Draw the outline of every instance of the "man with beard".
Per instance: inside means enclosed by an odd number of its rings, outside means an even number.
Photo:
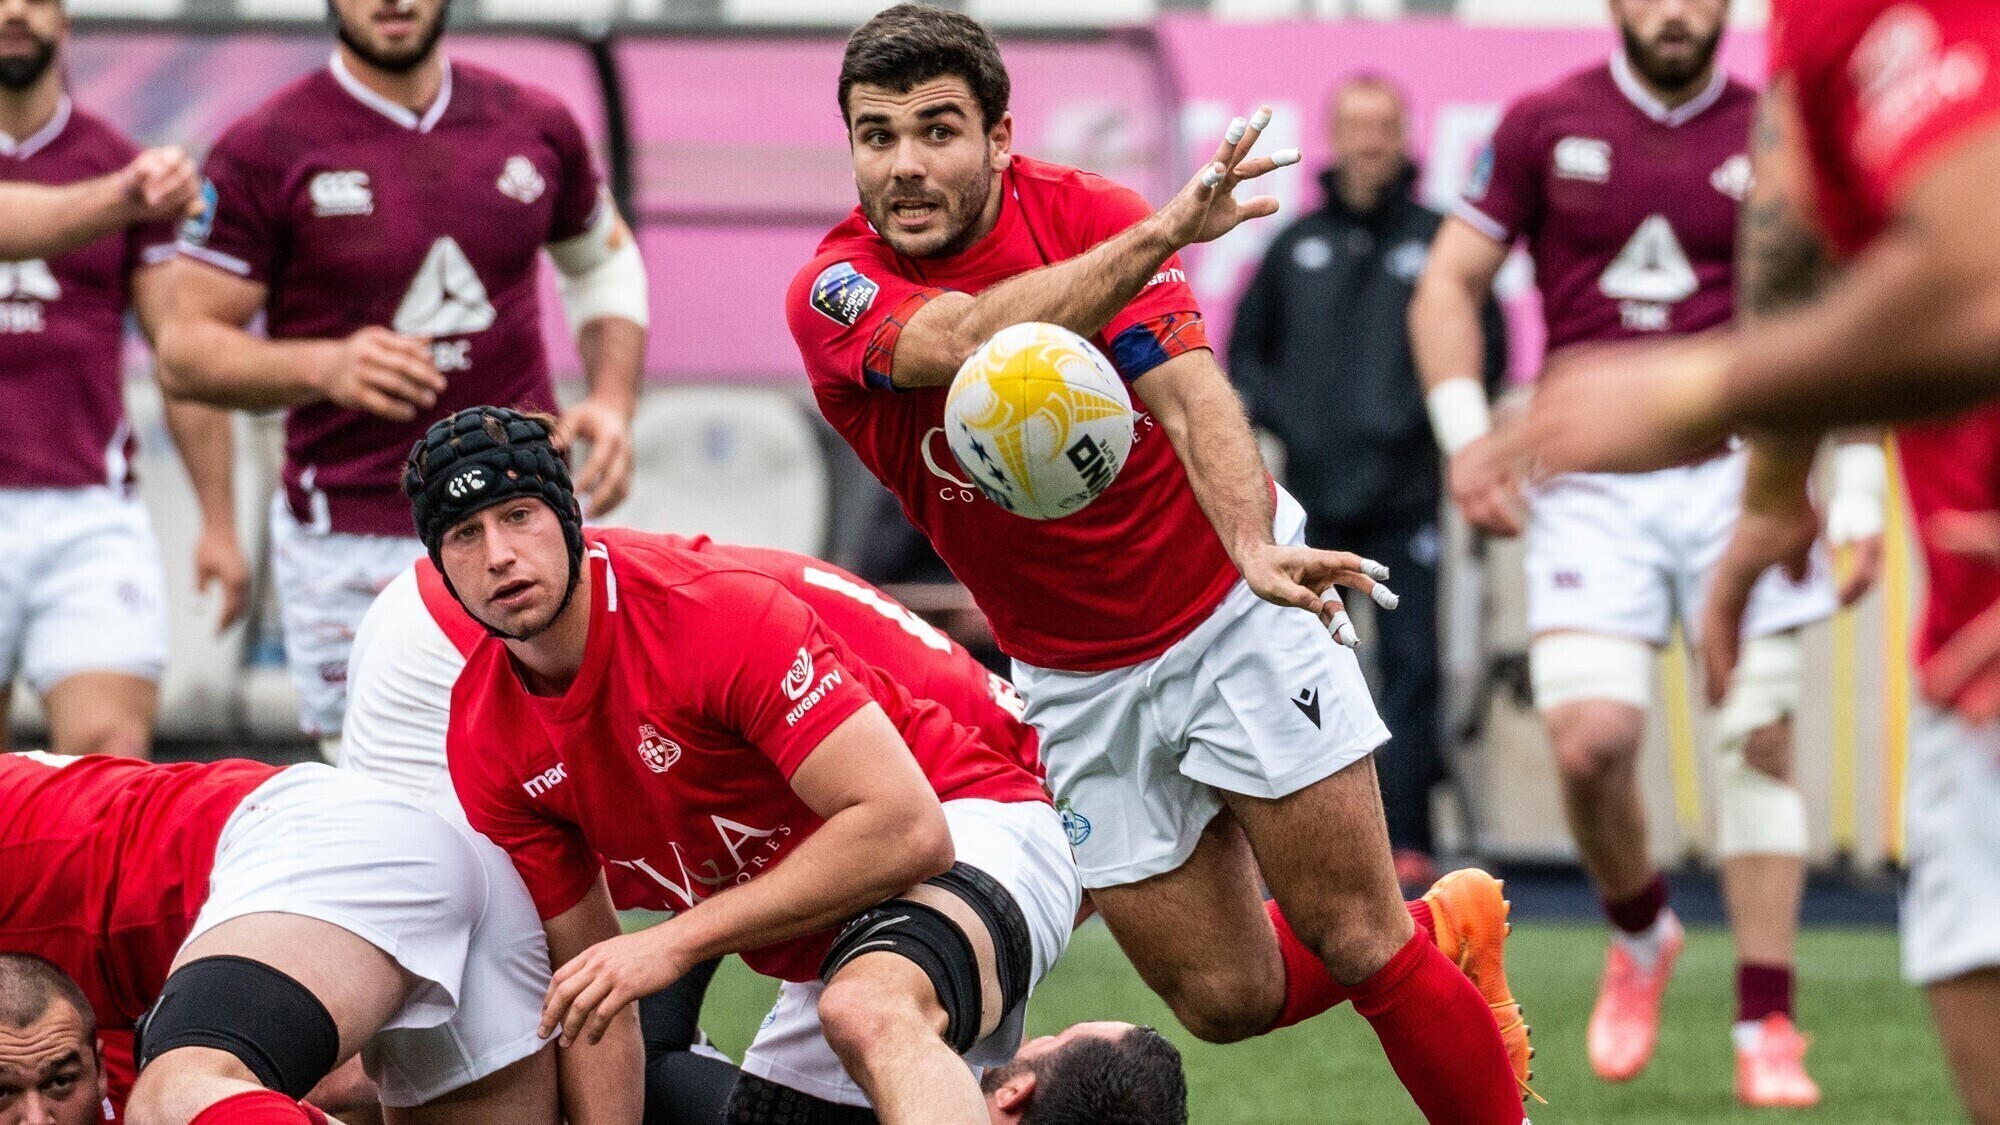
[[[397,483],[404,454],[429,423],[461,406],[492,400],[554,409],[537,293],[537,252],[546,246],[562,277],[563,304],[584,358],[590,395],[563,416],[564,436],[591,446],[580,476],[592,512],[608,512],[628,490],[632,461],[628,424],[636,405],[647,313],[645,277],[635,242],[604,191],[575,118],[552,95],[496,72],[449,60],[438,51],[449,0],[331,0],[339,43],[327,68],[291,84],[226,132],[207,158],[206,210],[184,228],[174,316],[161,328],[162,379],[171,394],[240,409],[288,407],[284,487],[271,512],[274,564],[288,658],[305,728],[331,757],[341,728],[347,655],[355,626],[378,590],[424,551],[412,536]],[[268,339],[244,330],[261,309]]]
[[[1739,208],[1752,180],[1746,146],[1755,95],[1715,66],[1727,0],[1611,0],[1624,48],[1610,60],[1519,101],[1505,115],[1465,197],[1439,235],[1410,314],[1411,331],[1454,498],[1470,522],[1495,535],[1520,533],[1519,497],[1489,426],[1480,373],[1479,304],[1517,236],[1534,253],[1552,355],[1586,342],[1694,333],[1728,322],[1734,313],[1734,239]],[[1605,1080],[1630,1081],[1646,1066],[1657,1040],[1660,1001],[1684,938],[1650,854],[1635,766],[1658,653],[1676,616],[1691,634],[1712,568],[1728,540],[1743,489],[1744,457],[1718,442],[1670,468],[1642,475],[1574,474],[1541,483],[1528,500],[1528,609],[1534,694],[1554,750],[1570,829],[1614,930],[1587,1039],[1591,1066]],[[1805,1041],[1792,1026],[1793,960],[1807,839],[1804,802],[1792,782],[1791,719],[1799,695],[1799,628],[1832,612],[1836,597],[1821,567],[1799,582],[1771,574],[1751,602],[1745,662],[1717,718],[1717,850],[1737,952],[1736,1095],[1750,1105],[1813,1105],[1820,1095],[1803,1067]],[[1868,580],[1864,569],[1842,593],[1857,598]]]
[[[1214,158],[1161,210],[1097,175],[1012,154],[1011,82],[991,33],[970,17],[933,7],[899,3],[868,21],[849,38],[837,91],[861,202],[794,277],[786,312],[822,410],[975,596],[1009,655],[1091,898],[1139,972],[1194,1034],[1234,1042],[1313,1017],[1348,999],[1371,1024],[1400,1079],[1431,1122],[1518,1123],[1530,1048],[1500,965],[1506,907],[1496,888],[1465,913],[1400,901],[1370,753],[1386,739],[1350,650],[1353,630],[1331,588],[1337,583],[1373,591],[1389,606],[1385,569],[1354,555],[1304,547],[1304,512],[1265,472],[1240,403],[1213,355],[1177,252],[1277,210],[1274,198],[1234,199],[1238,184],[1300,159],[1296,151],[1251,158],[1270,111],[1234,121]],[[1004,326],[1051,321],[1096,341],[1144,405],[1130,460],[1091,506],[1060,520],[1028,521],[951,482],[940,437],[947,388],[962,362]],[[1480,949],[1458,964],[1442,950]],[[1467,922],[1485,937],[1462,942]]]
[[[133,493],[133,438],[124,407],[123,356],[126,311],[150,338],[166,312],[175,213],[129,224],[63,252],[0,264],[0,413],[35,424],[21,427],[0,467],[0,747],[6,742],[5,711],[17,675],[41,697],[53,749],[62,754],[146,755],[169,649],[165,589],[156,543],[146,511]],[[143,156],[100,118],[72,105],[56,64],[70,26],[58,0],[0,0],[0,178],[48,185],[69,185],[126,174]],[[198,584],[222,586],[225,625],[241,613],[248,586],[248,569],[237,541],[231,491],[231,443],[227,413],[209,407],[168,401],[165,418],[191,478],[204,520],[194,560]]]

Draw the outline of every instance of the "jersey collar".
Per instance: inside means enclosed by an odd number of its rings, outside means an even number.
[[[1610,68],[1614,83],[1627,100],[1654,122],[1675,128],[1698,116],[1718,102],[1727,86],[1730,77],[1721,65],[1715,66],[1710,83],[1692,99],[1682,105],[1670,109],[1649,91],[1633,72],[1628,59],[1622,51],[1611,57]]]
[[[429,107],[421,116],[408,108],[388,99],[366,86],[350,72],[336,49],[330,60],[329,68],[334,78],[350,96],[404,128],[428,134],[447,109],[453,92],[453,72],[449,57],[441,57],[442,81],[438,93]]]
[[[59,97],[55,113],[47,123],[25,139],[18,140],[0,131],[0,155],[24,160],[46,147],[60,135],[70,120],[72,113],[72,102],[66,93]]]

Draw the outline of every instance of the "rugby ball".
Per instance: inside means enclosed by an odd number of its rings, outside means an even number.
[[[955,458],[987,497],[1011,513],[1044,521],[1074,514],[1102,494],[1124,466],[1133,442],[1135,417],[1127,387],[1105,356],[1088,340],[1058,325],[1032,322],[1011,326],[993,336],[964,362],[951,385],[944,408],[944,431]]]

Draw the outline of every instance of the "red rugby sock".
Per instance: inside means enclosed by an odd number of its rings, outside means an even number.
[[[1277,1019],[1266,1031],[1291,1026],[1318,1015],[1349,1000],[1349,990],[1329,975],[1323,960],[1297,937],[1274,899],[1264,903],[1277,934],[1285,975],[1285,1003]],[[1421,936],[1435,944],[1434,924],[1429,904],[1416,899],[1405,904]]]
[[[1348,990],[1355,1008],[1371,1023],[1395,1072],[1429,1122],[1456,1125],[1514,1125],[1525,1120],[1519,1090],[1496,1023],[1478,989],[1439,951],[1428,934],[1419,932],[1372,977]]]
[[[230,1096],[209,1106],[191,1120],[190,1125],[329,1125],[326,1116],[316,1108],[272,1090],[253,1090]]]

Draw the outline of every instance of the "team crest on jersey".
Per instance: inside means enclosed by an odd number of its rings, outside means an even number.
[[[813,307],[833,321],[851,328],[871,306],[879,293],[879,285],[859,272],[850,262],[839,262],[828,267],[819,274],[813,285],[810,300]]]
[[[372,214],[373,208],[372,190],[368,173],[361,171],[330,171],[317,174],[309,183],[308,192],[313,204],[313,216],[318,217],[356,216]]]
[[[1610,144],[1600,139],[1569,135],[1558,142],[1554,150],[1554,170],[1557,177],[1601,184],[1608,182],[1611,174],[1612,156]]]
[[[1079,847],[1089,838],[1092,829],[1091,822],[1085,816],[1074,809],[1070,797],[1057,799],[1055,807],[1072,848]]]
[[[802,646],[782,681],[782,689],[788,699],[796,701],[805,695],[813,680],[814,665],[810,652]]]
[[[531,204],[546,191],[546,183],[534,163],[524,156],[514,155],[507,160],[496,185],[501,193],[524,204]]]
[[[217,211],[219,194],[212,180],[204,176],[198,193],[199,205],[198,210],[183,221],[179,234],[180,240],[196,246],[205,245],[212,231]]]
[[[1748,154],[1737,154],[1732,156],[1713,172],[1709,182],[1716,190],[1740,203],[1747,198],[1754,184],[1754,174]]]
[[[654,773],[666,773],[681,757],[684,751],[678,743],[660,734],[652,724],[640,724],[638,754],[647,767]]]

